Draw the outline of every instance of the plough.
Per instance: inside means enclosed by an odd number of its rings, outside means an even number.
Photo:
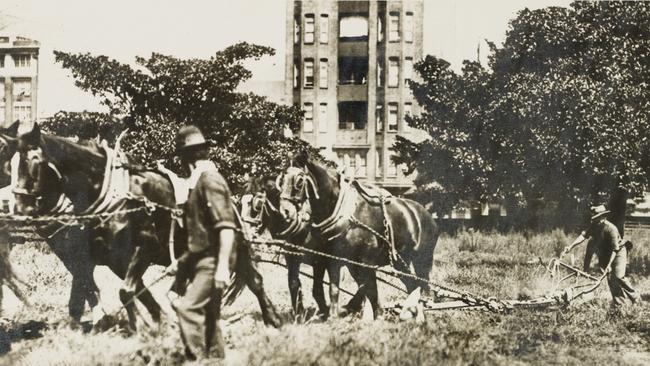
[[[570,273],[557,281],[555,285],[556,289],[550,294],[532,299],[524,300],[494,300],[502,304],[501,312],[507,312],[517,308],[564,308],[581,304],[593,299],[595,290],[600,286],[606,277],[604,273],[600,278],[595,277],[568,264],[563,262],[558,258],[553,258],[546,268],[552,279],[557,278],[561,268]],[[443,302],[436,302],[432,299],[424,299],[420,297],[418,292],[410,295],[403,303],[397,303],[388,308],[405,320],[416,315],[418,311],[432,312],[442,310],[495,310],[465,299]],[[581,277],[591,281],[587,283],[578,283],[561,289],[557,289],[561,284],[574,277],[577,281]],[[456,298],[457,294],[447,294],[440,291],[435,293],[437,297]],[[540,264],[544,264],[540,258]]]
[[[412,274],[380,266],[372,266],[344,258],[340,258],[330,254],[308,249],[280,240],[267,240],[256,238],[249,241],[253,244],[279,247],[279,253],[287,253],[286,249],[290,250],[289,254],[298,255],[309,253],[340,261],[346,264],[375,269],[378,272],[394,277],[404,276],[413,278],[430,285],[435,298],[426,298],[422,296],[419,289],[410,294],[405,301],[393,303],[383,309],[399,315],[404,320],[415,317],[425,312],[431,312],[443,310],[486,310],[498,313],[507,313],[516,308],[564,308],[586,302],[593,299],[595,290],[602,284],[607,275],[595,277],[571,265],[561,261],[560,258],[553,258],[545,268],[552,280],[559,278],[561,270],[570,272],[555,282],[555,289],[547,295],[527,300],[504,300],[493,298],[486,298],[436,283],[428,279],[420,278]],[[577,281],[573,285],[562,288],[558,288],[568,280],[573,278]],[[441,302],[435,301],[435,299],[451,299],[451,301]],[[587,283],[577,283],[581,279],[587,279]],[[543,260],[539,258],[540,265],[544,265]]]

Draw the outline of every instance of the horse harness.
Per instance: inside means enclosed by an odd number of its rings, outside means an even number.
[[[392,267],[398,260],[406,264],[397,251],[395,244],[393,227],[388,215],[386,206],[393,197],[388,192],[371,187],[365,186],[357,180],[339,177],[339,195],[333,211],[331,215],[319,223],[312,222],[312,227],[321,237],[330,242],[342,236],[354,227],[359,227],[369,232],[388,245],[389,260]],[[382,212],[384,233],[382,234],[360,220],[354,214],[360,197],[372,206],[380,206]],[[309,192],[306,186],[309,185],[317,196],[317,191],[315,182],[308,172],[301,171],[303,178],[299,178],[306,182],[301,188],[305,193],[300,196],[308,196]],[[282,198],[289,200],[296,204],[300,200],[283,194]]]

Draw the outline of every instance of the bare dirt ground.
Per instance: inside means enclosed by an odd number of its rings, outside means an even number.
[[[389,312],[374,322],[362,321],[358,316],[324,322],[309,316],[294,318],[291,313],[285,268],[262,262],[261,268],[269,295],[289,322],[279,330],[264,327],[255,298],[247,291],[231,306],[224,310],[224,328],[228,347],[226,360],[211,360],[210,364],[247,365],[350,365],[487,364],[492,365],[605,364],[650,365],[650,306],[647,301],[618,312],[609,312],[609,295],[606,285],[599,289],[593,301],[563,310],[541,310],[520,309],[506,315],[475,311],[443,311],[427,313],[425,325],[400,322]],[[175,364],[184,362],[178,355],[182,344],[172,318],[156,329],[143,328],[137,335],[126,335],[120,326],[101,334],[92,334],[86,329],[71,330],[67,321],[67,305],[70,277],[56,257],[39,242],[29,242],[12,248],[11,260],[24,282],[30,305],[21,305],[8,293],[4,299],[0,364],[15,365],[114,365]],[[438,243],[435,266],[431,279],[484,295],[506,299],[529,298],[545,294],[552,289],[544,269],[529,260],[541,257],[546,260],[558,253],[571,239],[560,231],[526,237],[520,234],[483,234],[463,232],[453,237],[443,237]],[[646,239],[646,232],[629,232],[635,243],[630,270],[633,282],[644,296],[650,293],[650,240]],[[99,267],[94,274],[102,291],[102,302],[109,313],[119,308],[117,293],[120,281],[104,267]],[[407,296],[396,289],[380,284],[383,305]],[[167,280],[152,286],[154,294],[169,312],[166,292],[171,282]],[[303,293],[308,306],[314,307],[309,278],[303,278]],[[150,268],[144,282],[149,283],[157,277],[162,268]],[[343,287],[351,291],[356,289],[349,276],[345,276]],[[89,312],[84,319],[87,326],[92,316]],[[310,267],[304,266],[303,271],[310,273]]]

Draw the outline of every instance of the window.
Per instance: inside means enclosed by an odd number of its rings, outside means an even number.
[[[408,81],[412,80],[413,68],[413,61],[412,57],[406,57],[404,63],[404,67],[403,74],[404,72],[405,85],[407,84],[406,81]]]
[[[368,67],[368,57],[341,57],[338,59],[339,77],[338,81],[340,85],[365,85],[367,81]]]
[[[388,86],[391,87],[398,87],[399,83],[399,59],[395,57],[391,57],[389,60],[388,77]]]
[[[366,128],[367,114],[367,102],[341,102],[338,104],[339,124],[339,129],[346,130],[362,130]]]
[[[388,39],[390,42],[394,42],[399,41],[400,37],[400,33],[399,28],[400,27],[399,12],[390,12],[389,15],[389,31]]]
[[[383,132],[384,122],[384,110],[382,105],[378,104],[376,107],[376,132],[379,133]]]
[[[319,119],[318,124],[319,132],[322,133],[326,133],[327,131],[328,124],[327,113],[327,103],[320,103],[319,108]]]
[[[29,97],[31,94],[31,81],[29,80],[15,80],[13,83],[13,96],[17,98],[16,99],[20,100],[20,98],[25,97]]]
[[[300,84],[300,80],[299,69],[294,60],[293,71],[293,86],[294,88],[298,88]]]
[[[388,131],[397,131],[398,129],[398,107],[397,103],[389,103],[388,108],[388,125],[387,127]]]
[[[387,160],[387,176],[392,177],[396,177],[397,175],[397,167],[395,163],[392,158],[392,154]]]
[[[366,155],[368,155],[364,152],[358,152],[355,154],[356,166],[355,176],[360,177],[366,177],[367,173],[367,162]]]
[[[15,67],[18,68],[23,68],[30,67],[31,65],[31,55],[27,54],[28,55],[13,55],[14,59]]]
[[[0,54],[0,68],[4,68],[5,66],[5,56],[4,54]]]
[[[13,119],[16,120],[16,119],[22,121],[30,121],[31,119],[31,106],[14,106],[13,111]]]
[[[303,128],[303,132],[313,132],[313,104],[311,103],[305,103],[304,106],[304,115]]]
[[[320,32],[319,36],[319,40],[321,44],[326,44],[328,43],[329,31],[329,18],[327,14],[321,14],[320,18],[319,31]]]
[[[381,12],[379,15],[378,13],[377,24],[377,39],[378,43],[381,43],[383,41],[384,37],[384,30],[382,17]]]
[[[377,64],[377,87],[383,87],[385,82],[384,63],[383,58],[379,58]]]
[[[412,115],[412,103],[408,102],[406,102],[405,104],[404,102],[403,115],[403,124],[405,131],[411,132],[410,131],[411,129],[409,125],[406,120],[406,116],[408,115]]]
[[[354,169],[353,165],[354,163],[350,158],[349,154],[345,152],[339,151],[337,151],[337,161],[339,168],[344,172],[342,173],[346,176],[353,176],[354,174]]]
[[[319,87],[324,89],[328,87],[328,59],[324,58],[322,58],[321,60],[320,58],[319,71]]]
[[[359,14],[340,14],[339,33],[339,37],[341,41],[368,41],[368,20],[367,15]]]
[[[338,163],[340,167],[344,169],[344,174],[348,176],[361,177],[365,177],[367,174],[367,155],[366,151],[352,150],[341,150],[337,151]]]
[[[314,42],[315,20],[314,14],[305,14],[304,25],[304,43],[307,44],[311,44]]]
[[[300,21],[299,17],[295,17],[294,20],[294,44],[299,44],[300,38]]]
[[[413,13],[411,12],[407,12],[405,13],[404,26],[404,40],[407,42],[413,42]]]
[[[383,149],[379,148],[374,152],[376,153],[375,158],[375,175],[379,177],[383,176],[383,155],[382,150]]]
[[[312,88],[314,85],[314,60],[310,58],[304,60],[304,87],[307,88]]]

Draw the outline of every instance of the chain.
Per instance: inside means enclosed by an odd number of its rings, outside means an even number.
[[[259,245],[274,245],[287,247],[299,251],[331,259],[352,265],[368,269],[394,277],[405,277],[425,283],[433,287],[433,291],[441,296],[460,300],[473,305],[484,306],[490,310],[497,312],[501,312],[509,308],[507,303],[491,298],[485,298],[466,291],[457,290],[410,273],[400,271],[393,268],[388,269],[382,268],[385,266],[371,265],[356,261],[303,247],[281,240],[265,240],[253,239],[249,242]]]
[[[124,199],[141,203],[141,206],[130,208],[93,214],[72,214],[46,215],[35,217],[22,215],[4,214],[0,214],[0,221],[5,222],[18,222],[28,224],[50,223],[57,220],[67,226],[79,226],[83,227],[86,223],[99,219],[103,222],[115,216],[130,214],[143,211],[150,215],[157,209],[167,211],[175,218],[182,216],[182,210],[166,206],[152,201],[144,197],[137,197],[129,195]]]
[[[399,259],[406,268],[410,267],[406,263],[403,258],[394,252],[394,244],[392,240],[390,240],[388,236],[381,234],[369,226],[360,221],[354,216],[350,216],[349,221],[354,225],[362,228],[368,231],[385,242],[389,245],[389,256],[390,266],[394,268],[394,258]],[[386,223],[386,221],[383,222]]]

